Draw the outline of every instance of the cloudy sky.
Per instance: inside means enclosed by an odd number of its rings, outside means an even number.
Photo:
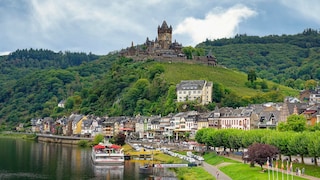
[[[242,34],[263,36],[274,34],[278,35],[299,33],[309,27],[320,31],[320,0],[200,0],[93,0],[0,0],[0,54],[15,51],[16,49],[37,48],[49,49],[55,51],[90,52],[101,55],[130,46],[132,41],[135,45],[144,43],[147,37],[153,40],[157,35],[157,28],[164,20],[174,28],[173,39],[185,46],[193,46],[207,39],[216,39],[226,37],[233,37],[237,34]]]

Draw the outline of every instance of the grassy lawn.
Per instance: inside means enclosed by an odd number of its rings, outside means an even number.
[[[212,165],[218,165],[225,162],[232,163],[223,166],[219,168],[221,171],[228,175],[231,179],[236,180],[250,179],[255,180],[264,180],[268,179],[269,175],[268,176],[268,171],[264,172],[262,172],[260,166],[250,167],[250,164],[245,164],[238,161],[232,160],[227,158],[227,157],[222,156],[218,156],[214,153],[210,153],[203,156],[206,162]],[[275,170],[273,174],[272,173],[271,169],[270,172],[270,179],[272,179],[273,175],[276,180],[277,178],[277,174]],[[294,180],[299,180],[306,179],[301,177],[296,176],[292,176]],[[282,175],[279,171],[278,175],[278,179],[282,179]],[[287,179],[287,176],[288,175],[284,174],[284,179]],[[288,178],[291,180],[292,178],[290,175]],[[307,173],[307,169],[306,167],[306,171]],[[295,166],[292,167],[295,168]]]
[[[167,164],[180,164],[187,163],[187,162],[179,158],[168,155],[166,154],[161,153],[154,155],[154,159],[158,161],[160,161]]]
[[[292,168],[294,172],[296,168],[300,168],[298,169],[302,170],[300,169],[305,168],[305,174],[311,176],[312,176],[320,178],[320,168],[319,166],[317,167],[313,165],[310,165],[298,163],[293,163]],[[281,164],[281,161],[278,161],[278,164]],[[285,166],[286,168],[286,165]]]
[[[123,149],[125,153],[127,153],[131,151],[135,151],[134,150],[130,145],[126,144],[122,146]]]
[[[311,176],[317,177],[320,178],[320,167],[317,167],[313,165],[310,165],[296,164],[297,165],[293,164],[293,169],[294,171],[297,166],[300,169],[302,169],[304,166],[305,170],[305,174]]]
[[[223,84],[226,88],[230,89],[235,92],[241,96],[253,96],[263,92],[250,88],[246,87],[245,84],[247,81],[247,74],[237,71],[220,67],[213,67],[195,64],[192,65],[184,63],[161,63],[165,68],[164,78],[169,82],[175,84],[180,83],[180,80],[186,80],[199,79],[207,80]],[[297,95],[298,91],[292,89],[281,85],[277,85],[279,89],[287,95]],[[266,82],[270,88],[276,84],[270,81]]]
[[[174,170],[177,176],[180,180],[197,180],[195,179],[202,180],[215,180],[216,178],[214,177],[201,167],[185,167],[181,168],[174,168]]]
[[[207,153],[209,154],[205,154],[203,157],[207,163],[211,164],[212,165],[217,165],[225,162],[234,163],[240,163],[237,161],[226,158],[223,156],[218,156],[213,153]]]
[[[231,178],[234,180],[241,180],[245,179],[256,180],[267,180],[270,174],[270,179],[277,179],[277,174],[275,170],[273,174],[271,170],[270,170],[268,176],[268,172],[262,172],[260,167],[258,166],[252,167],[251,168],[249,164],[237,163],[234,164],[232,164],[219,168],[219,169],[226,174]],[[293,176],[293,178],[295,180],[301,180],[306,179],[301,177],[295,176]],[[278,175],[278,179],[282,179],[282,175],[279,171]],[[285,173],[283,176],[285,180],[286,178],[287,180],[287,176]],[[289,174],[288,178],[289,179],[291,180],[292,178],[291,174],[290,176]]]

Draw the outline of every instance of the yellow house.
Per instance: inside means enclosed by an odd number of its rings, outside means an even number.
[[[199,130],[203,128],[208,128],[209,126],[208,120],[205,118],[199,118],[198,121],[197,126],[197,130]]]
[[[72,116],[71,114],[72,124],[72,129],[73,133],[71,134],[75,135],[79,135],[81,134],[82,126],[82,121],[87,119],[87,117],[82,115],[77,115],[73,114]]]

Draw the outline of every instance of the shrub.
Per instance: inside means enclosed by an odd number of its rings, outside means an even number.
[[[77,143],[79,147],[88,147],[88,141],[86,140],[81,140]]]

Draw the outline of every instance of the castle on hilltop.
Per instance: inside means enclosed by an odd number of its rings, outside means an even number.
[[[182,50],[183,46],[175,40],[176,41],[172,42],[172,26],[167,25],[166,21],[163,21],[162,25],[158,27],[158,36],[153,40],[149,40],[148,36],[144,44],[134,46],[133,41],[130,48],[123,49],[119,52],[121,56],[129,57],[135,60],[140,60],[153,59],[163,61],[183,61],[187,60],[184,54]],[[193,58],[197,62],[204,63],[215,66],[217,63],[216,58],[210,53],[206,56],[197,56]],[[190,62],[192,60],[188,60]]]

